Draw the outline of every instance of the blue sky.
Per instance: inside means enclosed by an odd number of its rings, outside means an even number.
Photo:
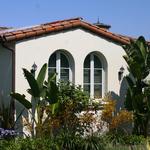
[[[1,0],[0,9],[0,26],[22,27],[26,26],[30,26],[39,24],[53,21],[67,19],[75,17],[83,17],[87,21],[91,23],[96,22],[98,17],[99,17],[100,22],[111,25],[112,27],[110,31],[118,33],[135,37],[142,35],[146,37],[146,39],[150,40],[150,0]]]

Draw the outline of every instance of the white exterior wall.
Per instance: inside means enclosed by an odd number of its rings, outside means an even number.
[[[12,52],[9,50],[5,48],[0,45],[0,99],[1,99],[6,102],[6,101],[10,100],[10,93],[12,90]]]
[[[125,72],[124,76],[127,73],[126,64],[122,56],[125,54],[125,53],[121,46],[95,35],[81,29],[77,29],[75,30],[67,31],[59,33],[41,37],[36,38],[22,41],[17,43],[16,46],[16,91],[20,93],[25,93],[25,92],[28,87],[27,81],[24,79],[22,68],[26,68],[30,70],[32,65],[35,61],[38,67],[37,73],[44,63],[48,63],[49,58],[51,54],[57,50],[61,49],[65,49],[66,50],[73,56],[75,64],[75,84],[78,85],[83,85],[83,64],[86,56],[90,53],[94,51],[98,51],[104,55],[107,61],[108,65],[107,91],[112,91],[116,93],[117,94],[119,94],[119,90],[120,86],[118,79],[118,72],[121,66],[125,67]]]

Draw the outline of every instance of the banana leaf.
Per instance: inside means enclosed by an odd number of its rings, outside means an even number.
[[[32,104],[26,99],[24,94],[22,95],[18,93],[12,93],[10,94],[11,96],[12,97],[22,104],[25,108],[29,109],[32,108]]]
[[[57,102],[58,98],[58,87],[54,81],[50,81],[50,83],[47,83],[50,85],[48,89],[46,95],[47,93],[48,98],[46,100],[51,104],[53,104]]]
[[[37,80],[38,85],[41,90],[43,87],[45,76],[46,76],[47,64],[44,64],[41,69],[38,75]]]
[[[23,69],[24,75],[27,80],[29,85],[31,89],[31,91],[30,91],[32,96],[35,97],[39,97],[40,95],[40,90],[37,82],[32,74],[33,73],[31,73],[27,70],[24,68]]]

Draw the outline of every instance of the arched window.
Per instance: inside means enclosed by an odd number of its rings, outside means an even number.
[[[95,98],[102,98],[103,80],[102,82],[103,77],[102,76],[103,72],[102,74],[103,69],[101,61],[97,55],[93,53],[89,54],[85,59],[84,64],[84,83],[83,87],[85,92],[89,93],[90,97]]]
[[[72,77],[71,73],[72,74],[69,62],[67,55],[63,52],[59,51],[56,51],[56,52],[52,54],[49,60],[49,68],[48,66],[49,74],[50,76],[54,74],[55,73],[57,73],[56,81],[58,82],[59,80],[64,81],[68,81],[70,80],[71,82],[71,75]]]

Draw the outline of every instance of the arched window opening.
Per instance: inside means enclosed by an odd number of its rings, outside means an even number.
[[[49,60],[49,64],[48,71],[50,76],[51,76],[55,73],[57,73],[56,82],[58,82],[60,80],[65,82],[70,81],[71,81],[71,69],[68,57],[67,56],[64,52],[58,51],[56,51],[56,52],[52,54]]]
[[[85,59],[84,64],[84,86],[83,84],[84,91],[85,91],[89,94],[91,98],[97,98],[95,99],[102,98],[102,94],[103,90],[102,92],[103,86],[102,88],[103,84],[102,86],[103,80],[102,82],[103,78],[102,76],[103,72],[102,74],[103,69],[101,61],[97,55],[93,53],[89,54]]]

